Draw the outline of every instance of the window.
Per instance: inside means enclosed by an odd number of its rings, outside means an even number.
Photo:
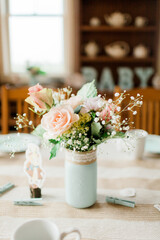
[[[29,66],[38,66],[44,71],[50,74],[64,74],[65,70],[64,57],[64,11],[63,0],[8,0],[8,12],[9,34],[10,57],[11,67],[11,71],[14,72],[22,73],[26,72],[26,68]]]

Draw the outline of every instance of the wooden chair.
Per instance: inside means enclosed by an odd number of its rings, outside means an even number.
[[[136,97],[138,93],[141,95],[143,95],[143,104],[141,108],[136,108],[135,110],[137,111],[137,115],[133,115],[132,111],[131,113],[130,111],[127,117],[131,118],[130,119],[130,121],[134,122],[134,127],[137,129],[143,129],[147,131],[148,131],[149,134],[155,134],[160,135],[160,91],[150,87],[142,89],[137,88],[130,90],[127,91],[130,95]],[[115,88],[115,92],[121,92],[121,88],[117,87]],[[123,103],[121,107],[123,108],[123,105],[126,105],[128,100],[126,98]]]
[[[28,109],[28,107],[29,105],[24,101],[25,99],[28,95],[28,87],[14,88],[10,88],[4,85],[1,88],[1,96],[2,112],[1,116],[2,120],[1,122],[2,128],[2,132],[3,134],[7,134],[9,131],[9,127],[11,126],[15,126],[16,124],[14,117],[16,117],[16,113],[21,114],[26,113],[28,119],[32,120],[35,126],[39,124],[40,120],[39,116],[38,116]],[[24,132],[29,132],[30,130],[29,128],[25,128],[21,130]],[[12,111],[15,113],[13,117],[12,115],[11,106],[13,107],[16,106],[14,110]]]

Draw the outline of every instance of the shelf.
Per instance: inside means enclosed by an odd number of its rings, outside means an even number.
[[[117,62],[133,63],[151,63],[155,61],[156,60],[152,57],[144,58],[135,58],[131,56],[130,57],[120,58],[113,58],[106,56],[89,57],[87,57],[89,56],[81,56],[81,59],[80,57],[81,62],[115,62],[119,63]]]
[[[95,27],[94,27],[87,25],[82,25],[80,28],[81,31],[88,32],[152,32],[156,31],[156,27],[154,26],[137,27],[133,26],[116,27],[106,26],[108,25],[103,25]]]

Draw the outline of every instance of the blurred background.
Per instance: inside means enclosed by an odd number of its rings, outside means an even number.
[[[160,7],[159,0],[136,0],[132,1],[128,0],[57,0],[0,0],[0,73],[1,95],[1,119],[0,124],[2,133],[7,133],[14,129],[14,122],[13,118],[17,112],[22,114],[28,108],[23,105],[23,101],[26,97],[28,87],[39,83],[46,87],[59,88],[70,85],[75,92],[79,88],[85,83],[95,80],[100,93],[105,93],[107,98],[113,98],[116,91],[120,92],[126,89],[134,94],[140,93],[144,95],[144,105],[135,118],[135,127],[144,129],[153,134],[160,134],[160,90],[160,60],[159,35]]]

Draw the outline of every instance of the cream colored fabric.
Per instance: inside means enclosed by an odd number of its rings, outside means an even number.
[[[49,154],[45,150],[42,154],[44,167],[47,173],[47,178],[42,190],[44,206],[13,206],[13,200],[25,198],[29,198],[29,188],[27,184],[27,179],[23,172],[23,163],[25,158],[24,154],[17,154],[13,160],[6,156],[0,156],[0,185],[10,182],[15,183],[16,187],[10,191],[0,196],[0,239],[8,240],[16,227],[27,220],[34,218],[47,218],[56,223],[62,231],[72,226],[79,228],[83,238],[102,240],[160,240],[160,212],[152,206],[160,202],[160,159],[155,159],[147,158],[140,161],[108,161],[106,156],[98,158],[98,193],[97,202],[93,207],[86,209],[75,209],[69,206],[65,202],[64,177],[64,156],[61,152],[57,159],[49,161],[48,158]],[[120,197],[119,190],[126,187],[134,187],[136,190],[136,196],[128,199],[135,201],[137,206],[134,209],[121,206],[106,204],[105,199],[106,195],[111,196]]]

